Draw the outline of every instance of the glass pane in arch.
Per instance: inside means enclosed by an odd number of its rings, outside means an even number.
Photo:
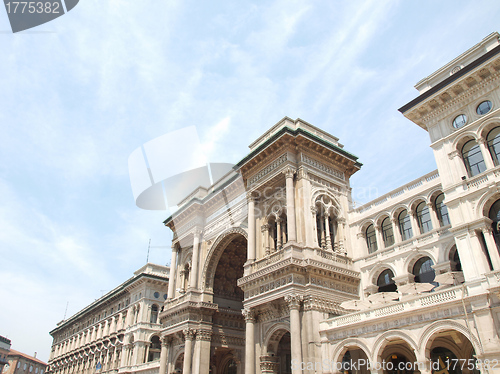
[[[413,272],[414,278],[416,283],[431,283],[437,286],[437,283],[433,282],[435,277],[435,272],[432,267],[434,264],[431,258],[426,256],[419,259],[415,264],[413,268]]]
[[[496,127],[489,132],[487,136],[487,140],[488,146],[490,153],[495,165],[499,165],[500,151],[500,127]]]
[[[389,218],[385,218],[382,222],[382,234],[384,242],[384,247],[388,247],[394,244],[394,235],[391,222]]]
[[[370,224],[366,230],[366,240],[369,253],[373,253],[374,252],[378,249],[377,247],[376,234],[375,229],[373,224]]]
[[[411,223],[409,213],[405,210],[399,214],[398,218],[400,229],[401,235],[403,240],[407,240],[411,238],[413,236],[412,231]]]
[[[385,269],[379,276],[377,280],[378,292],[393,292],[397,290],[397,286],[393,280],[394,275],[392,271],[389,269]]]
[[[432,225],[430,213],[429,209],[426,203],[425,202],[421,202],[417,207],[416,211],[417,213],[417,220],[419,225],[420,231],[422,234],[432,230]]]
[[[436,197],[435,204],[436,210],[440,224],[441,226],[445,226],[450,224],[449,216],[447,207],[444,203],[444,194],[442,193]]]
[[[494,236],[497,246],[497,248],[500,247],[500,199],[496,201],[495,201],[493,205],[491,207],[489,213],[489,218],[493,221],[492,225]]]
[[[470,177],[474,176],[481,173],[485,171],[486,169],[485,163],[479,146],[475,140],[471,140],[466,142],[462,148],[462,156],[468,173]]]

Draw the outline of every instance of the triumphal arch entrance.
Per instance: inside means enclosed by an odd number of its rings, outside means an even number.
[[[179,209],[164,222],[173,232],[171,272],[168,294],[160,314],[160,320],[163,325],[160,373],[212,374],[302,373],[301,366],[304,362],[321,361],[319,321],[344,312],[338,304],[358,296],[359,273],[353,270],[350,255],[350,238],[346,221],[350,200],[349,177],[361,167],[356,157],[344,150],[338,139],[304,121],[285,118],[250,145],[250,153],[211,186],[202,186],[194,191],[186,191],[187,198],[179,204]]]

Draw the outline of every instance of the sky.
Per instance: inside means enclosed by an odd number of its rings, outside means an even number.
[[[283,117],[300,118],[340,138],[340,142],[365,165],[350,179],[355,201],[365,202],[436,169],[428,134],[396,110],[417,96],[415,84],[495,31],[499,31],[500,3],[495,1],[430,0],[408,1],[367,0],[345,1],[306,1],[284,0],[258,1],[82,0],[71,12],[39,27],[13,35],[5,12],[0,11],[0,260],[0,334],[12,340],[12,348],[48,361],[52,341],[49,333],[64,316],[70,316],[126,280],[146,262],[148,241],[152,247],[149,261],[167,265],[170,260],[171,232],[161,223],[169,215],[164,211],[146,211],[135,206],[128,171],[128,158],[133,151],[154,138],[194,125],[209,161],[236,163],[248,153],[248,145]]]

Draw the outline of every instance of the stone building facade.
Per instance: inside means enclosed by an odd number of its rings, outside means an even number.
[[[34,356],[29,355],[12,349],[10,349],[7,356],[7,364],[3,368],[2,374],[42,374],[46,371],[47,365],[46,363],[36,358],[36,351]]]
[[[250,145],[250,152],[230,172],[208,188],[201,187],[190,193],[164,223],[173,233],[171,270],[167,294],[154,336],[158,336],[154,370],[160,374],[364,373],[500,373],[500,103],[500,34],[494,33],[416,85],[420,95],[400,109],[404,116],[428,132],[438,169],[357,208],[351,198],[350,178],[362,166],[337,138],[304,121],[285,117]],[[65,374],[82,369],[67,369],[71,358],[106,347],[101,337],[97,344],[82,346],[69,340],[102,329],[94,325],[69,330],[73,323],[69,321],[52,332],[55,339],[51,369]],[[108,344],[120,344],[123,359],[106,351],[119,372],[139,370],[137,362],[151,338],[135,333],[133,342],[126,337],[131,327],[108,338]]]
[[[158,317],[167,295],[169,271],[168,267],[148,263],[134,273],[134,276],[73,316],[61,322],[50,333],[53,338],[52,348],[49,361],[50,373],[64,374],[75,373],[85,374],[102,373],[142,373],[147,374],[158,373],[159,359],[161,346],[160,339],[161,326]]]

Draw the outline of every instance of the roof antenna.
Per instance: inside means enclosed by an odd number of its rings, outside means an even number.
[[[147,259],[146,263],[150,262],[149,261],[149,257],[150,249],[151,245],[150,247],[151,242],[151,238],[149,239],[148,248],[147,255]]]
[[[147,264],[149,261],[149,256],[150,248],[170,248],[167,246],[153,246],[149,245],[151,244],[151,239],[149,239],[148,251],[147,258]]]
[[[63,319],[63,322],[66,318],[67,313],[69,302],[68,300],[66,307]]]

